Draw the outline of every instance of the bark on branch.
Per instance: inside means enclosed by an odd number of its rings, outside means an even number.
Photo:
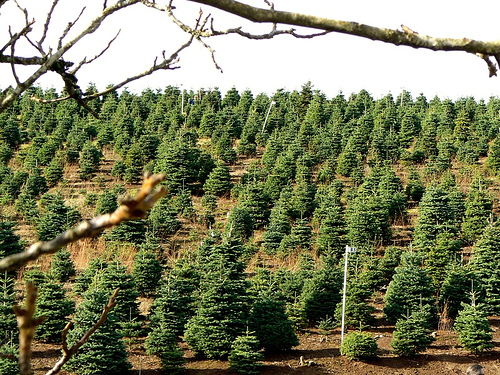
[[[392,44],[428,49],[435,51],[461,51],[485,56],[494,56],[498,63],[500,59],[500,40],[494,41],[483,41],[466,38],[439,38],[420,34],[402,25],[402,30],[381,28],[355,22],[350,22],[298,13],[259,8],[231,0],[188,0],[196,3],[208,5],[256,23],[284,24],[352,35]],[[491,76],[491,68],[489,64],[490,74]]]
[[[66,231],[50,241],[44,242],[37,242],[25,251],[0,259],[0,272],[16,269],[45,254],[50,254],[54,253],[64,246],[85,237],[90,237],[98,233],[107,228],[115,226],[125,221],[143,218],[159,199],[166,194],[166,189],[162,186],[155,190],[156,186],[166,177],[163,175],[146,175],[143,184],[141,188],[134,198],[124,200],[120,206],[111,214],[102,215],[80,223],[76,226]]]
[[[110,299],[107,305],[103,307],[103,311],[99,319],[82,337],[79,341],[78,341],[70,348],[67,347],[67,339],[66,341],[67,334],[71,325],[71,321],[67,324],[62,333],[62,338],[63,354],[62,356],[52,369],[47,372],[46,375],[54,375],[60,372],[63,366],[72,356],[76,354],[79,348],[87,342],[90,337],[106,320],[109,313],[116,304],[116,298],[119,292],[119,289],[116,289]]]
[[[31,283],[26,283],[26,298],[25,307],[14,306],[14,311],[16,315],[19,329],[19,359],[20,375],[31,375],[31,363],[32,351],[31,346],[35,333],[36,327],[44,321],[46,317],[41,317],[34,319],[37,295],[37,288]]]

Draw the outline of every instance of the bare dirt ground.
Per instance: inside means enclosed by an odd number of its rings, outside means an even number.
[[[392,337],[393,326],[381,326],[370,331],[378,340],[379,349],[378,358],[367,361],[350,361],[339,354],[340,338],[340,330],[336,329],[326,335],[316,329],[308,330],[300,334],[300,345],[289,352],[283,354],[266,356],[261,375],[301,375],[340,374],[409,375],[464,374],[467,367],[474,362],[484,365],[486,375],[500,374],[500,317],[491,317],[490,322],[493,330],[495,347],[489,352],[480,356],[471,355],[458,344],[456,334],[448,331],[438,331],[437,339],[426,352],[414,358],[401,358],[392,354],[390,344]],[[227,361],[196,359],[188,348],[183,345],[187,359],[186,374],[191,375],[235,375],[234,371],[230,370]],[[144,351],[143,341],[134,343],[130,349],[130,361],[133,366],[133,374],[150,375],[162,375],[159,361],[155,357],[146,355]],[[44,375],[60,357],[60,348],[53,345],[35,344],[33,356],[34,375]],[[60,374],[70,374],[64,371]]]

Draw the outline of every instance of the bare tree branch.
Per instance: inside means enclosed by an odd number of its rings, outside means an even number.
[[[103,309],[101,316],[97,322],[83,335],[81,339],[77,342],[70,348],[68,348],[66,339],[68,331],[72,323],[67,324],[62,333],[62,338],[63,354],[62,356],[52,369],[47,372],[46,375],[54,375],[60,372],[63,366],[73,355],[77,353],[78,349],[87,342],[90,337],[106,320],[109,313],[116,304],[116,298],[120,289],[116,289],[110,299],[107,305]]]
[[[35,333],[36,327],[44,321],[45,317],[34,318],[37,295],[37,288],[31,283],[26,283],[26,298],[25,307],[14,306],[14,311],[17,318],[19,330],[19,359],[20,375],[31,375],[31,363],[32,351],[31,346]]]
[[[107,46],[98,54],[92,58],[88,60],[87,61],[86,57],[73,69],[72,69],[70,73],[72,74],[76,74],[79,69],[85,64],[89,64],[96,60],[100,57],[109,49],[112,44],[118,37],[121,31],[120,29],[115,36],[109,41]]]
[[[166,191],[163,186],[155,190],[155,187],[166,177],[163,175],[146,175],[141,188],[134,198],[125,200],[113,213],[99,216],[82,222],[51,240],[46,242],[37,242],[25,251],[20,253],[13,254],[7,257],[0,259],[0,271],[4,271],[16,269],[24,265],[30,261],[37,259],[42,255],[55,253],[62,247],[83,238],[92,236],[107,228],[115,226],[125,221],[143,218],[159,199],[165,195]]]
[[[147,70],[134,76],[128,78],[117,84],[110,87],[105,90],[98,93],[95,93],[85,97],[85,100],[90,100],[104,95],[110,92],[118,89],[133,81],[134,81],[151,74],[159,70],[173,70],[178,68],[173,66],[172,65],[178,62],[178,56],[182,50],[186,49],[192,44],[193,40],[193,36],[191,36],[188,41],[176,50],[169,58],[165,58],[161,63],[157,64],[155,59],[153,66]]]
[[[285,24],[352,35],[397,45],[404,45],[416,48],[422,48],[437,51],[459,51],[496,57],[500,55],[500,41],[481,41],[468,38],[440,38],[418,34],[405,26],[402,30],[375,27],[355,22],[350,22],[309,15],[297,13],[258,8],[232,0],[188,0],[196,3],[208,5],[251,21],[257,23]],[[491,76],[491,65],[488,66]]]
[[[69,22],[66,28],[63,33],[59,39],[58,45],[58,49],[62,48],[62,43],[64,39],[67,35],[71,29],[78,21],[84,12],[86,8],[87,7],[83,7],[78,16],[73,22]]]
[[[48,30],[51,20],[53,12],[58,3],[59,0],[53,0],[53,2],[48,14],[47,15],[46,21],[44,25],[42,37],[40,39],[37,44],[39,51],[44,55],[46,54],[45,53],[43,49],[43,43],[46,38]]]
[[[31,26],[35,23],[34,19],[33,21],[29,22],[21,31],[12,35],[11,36],[10,40],[5,44],[5,46],[0,49],[0,56],[3,55],[3,54],[8,47],[13,45],[21,36],[25,35],[31,31],[32,30]]]
[[[46,61],[29,77],[24,82],[20,83],[7,95],[0,100],[0,112],[12,104],[13,101],[23,93],[26,89],[32,85],[44,74],[54,66],[54,64],[58,63],[64,54],[84,37],[95,32],[106,18],[118,11],[136,3],[140,2],[140,0],[121,0],[116,3],[106,8],[100,15],[90,22],[89,26],[85,29],[73,39],[67,42],[51,55],[47,57]]]

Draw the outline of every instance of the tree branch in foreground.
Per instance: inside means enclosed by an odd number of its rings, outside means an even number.
[[[31,347],[35,332],[36,327],[44,321],[46,317],[39,317],[35,319],[34,318],[37,294],[37,288],[31,283],[26,283],[26,296],[25,309],[18,306],[14,306],[14,311],[17,318],[19,330],[19,359],[20,375],[31,375],[31,363],[32,351]]]
[[[232,0],[188,0],[196,3],[208,5],[229,13],[246,19],[256,23],[284,24],[352,35],[396,45],[404,45],[416,48],[422,48],[437,51],[460,51],[475,54],[484,60],[484,56],[492,56],[500,65],[500,41],[481,41],[468,38],[439,38],[420,34],[403,25],[401,30],[375,27],[355,22],[350,22],[292,12],[278,11],[272,9],[262,9]],[[487,62],[490,76],[496,75],[497,67],[493,71],[490,63]]]
[[[79,239],[92,236],[107,228],[115,226],[123,222],[145,217],[147,211],[151,209],[158,200],[166,194],[166,189],[162,186],[155,190],[156,186],[165,179],[165,175],[151,175],[146,174],[141,188],[134,198],[124,200],[120,206],[112,213],[98,216],[89,220],[83,221],[74,227],[66,231],[50,241],[44,242],[37,242],[25,251],[0,259],[0,272],[17,269],[31,261],[39,258],[41,255],[54,253],[67,244],[78,241]]]
[[[116,298],[120,289],[116,289],[110,299],[107,305],[103,309],[101,316],[97,322],[83,335],[81,339],[77,342],[70,348],[67,347],[67,340],[66,342],[67,333],[71,325],[71,321],[67,324],[62,333],[62,338],[63,354],[62,356],[52,369],[47,372],[46,375],[53,375],[57,374],[61,370],[63,365],[74,355],[75,355],[80,347],[85,344],[91,335],[106,321],[108,314],[116,304]]]

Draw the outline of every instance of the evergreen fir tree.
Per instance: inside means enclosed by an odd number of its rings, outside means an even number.
[[[18,345],[11,342],[8,342],[0,346],[0,353],[5,354],[5,357],[0,357],[0,373],[3,375],[19,375],[19,366],[17,358],[18,356]],[[13,358],[7,357],[12,354]]]
[[[234,207],[229,214],[228,221],[226,227],[226,233],[228,237],[238,239],[244,242],[252,236],[253,232],[254,222],[247,209],[239,207]]]
[[[372,325],[374,320],[372,315],[374,308],[368,304],[368,299],[372,294],[368,284],[364,283],[361,275],[349,281],[347,285],[344,321],[345,327],[355,329],[364,329],[368,328]],[[342,301],[339,301],[334,312],[335,319],[338,324],[340,324],[342,319]]]
[[[491,197],[490,198],[485,191],[481,190],[476,192],[472,191],[470,192],[465,205],[465,216],[462,225],[462,232],[465,241],[470,244],[474,243],[480,236],[487,225],[492,215],[493,201]]]
[[[228,359],[230,368],[240,374],[247,375],[258,374],[262,365],[260,362],[265,357],[260,353],[258,351],[259,341],[256,336],[247,331],[245,335],[238,336],[232,344],[230,353]]]
[[[269,254],[274,254],[278,249],[283,238],[290,233],[291,226],[288,218],[283,211],[284,211],[280,205],[275,205],[271,212],[269,225],[264,233],[264,240],[263,244],[265,252]]]
[[[160,358],[162,366],[162,370],[167,374],[175,375],[184,373],[184,365],[186,361],[183,350],[179,347],[177,336],[160,324],[160,325],[156,327],[150,332],[146,341],[146,353],[150,355],[156,355]],[[152,342],[157,343],[157,345],[153,345]]]
[[[91,259],[89,263],[87,268],[76,277],[73,289],[73,292],[81,294],[89,289],[91,285],[93,280],[101,278],[102,274],[108,266],[108,263],[101,258],[97,257],[98,258]]]
[[[305,314],[309,322],[316,323],[328,316],[332,316],[335,310],[336,305],[341,299],[342,275],[340,270],[331,263],[326,263],[324,268],[314,271],[311,278],[306,279],[299,299],[303,304]]]
[[[286,351],[299,344],[298,339],[293,329],[292,323],[289,319],[285,309],[284,303],[277,301],[269,296],[264,294],[258,296],[252,307],[249,319],[249,329],[253,331],[258,340],[259,344],[258,348],[264,348],[266,352],[272,353]]]
[[[164,342],[158,340],[162,332],[170,332],[176,337],[183,335],[186,323],[194,315],[194,292],[198,284],[199,275],[194,266],[180,260],[161,282],[159,291],[153,301],[150,311],[150,327],[153,331],[161,331],[158,333],[150,333],[146,342],[147,350],[160,351]]]
[[[71,253],[66,250],[60,250],[53,255],[51,262],[51,266],[50,275],[55,281],[64,282],[68,281],[70,278],[76,274],[75,266],[71,258]]]
[[[134,331],[135,334],[140,332],[143,318],[139,310],[138,294],[135,282],[132,276],[127,271],[127,267],[121,264],[117,261],[109,264],[107,268],[103,272],[101,277],[95,280],[95,287],[111,295],[116,289],[120,289],[119,293],[116,299],[116,305],[113,310],[114,314],[118,320],[118,325],[122,328],[122,332],[126,329]]]
[[[246,294],[246,284],[243,277],[243,264],[236,260],[241,253],[241,246],[237,243],[226,243],[212,247],[209,252],[201,282],[200,302],[195,315],[189,320],[186,326],[185,339],[197,355],[201,355],[211,359],[227,357],[231,350],[231,345],[235,338],[243,333],[248,315],[248,298]]]
[[[500,229],[497,222],[486,227],[481,238],[477,241],[472,250],[472,256],[470,262],[470,268],[475,272],[477,283],[475,287],[480,294],[480,298],[484,299],[485,307],[488,313],[495,314],[500,311],[500,293],[498,287],[500,280],[500,275],[498,271],[500,264]]]
[[[137,254],[134,258],[134,262],[132,268],[132,273],[139,295],[149,297],[155,295],[157,287],[161,278],[162,268],[161,264],[154,253],[146,243]]]
[[[66,367],[69,371],[83,375],[126,374],[131,369],[131,365],[127,360],[127,354],[120,332],[119,334],[118,317],[111,311],[103,325],[91,335],[86,344],[81,347],[76,355],[67,362]],[[68,345],[70,346],[82,337],[95,323],[99,318],[102,313],[102,306],[108,303],[109,297],[109,292],[92,288],[81,295],[84,299],[77,309],[74,318],[74,328],[68,332]]]
[[[470,305],[462,303],[462,308],[459,312],[454,327],[455,330],[458,334],[458,340],[465,349],[474,354],[479,354],[494,347],[494,344],[491,342],[493,338],[491,328],[483,305],[475,303],[474,297]]]
[[[114,241],[124,241],[133,243],[139,245],[144,242],[146,234],[147,229],[146,225],[146,221],[141,219],[122,222],[119,226],[115,226],[105,237],[107,240]]]
[[[376,353],[378,349],[378,346],[375,339],[368,333],[355,331],[348,334],[345,338],[341,345],[340,349],[341,355],[345,356],[350,360],[358,360],[371,358],[376,357]]]
[[[150,211],[147,219],[148,229],[152,234],[162,239],[166,237],[175,233],[181,227],[181,223],[177,217],[177,213],[172,206],[167,198],[165,197],[160,199]]]
[[[63,172],[63,168],[61,160],[58,158],[54,158],[48,165],[44,170],[44,175],[46,180],[49,187],[53,187],[57,185],[57,184],[62,178],[64,174]]]
[[[114,212],[118,207],[117,201],[118,197],[116,191],[111,190],[107,190],[100,194],[97,201],[95,215],[101,215]]]
[[[391,342],[391,346],[393,349],[393,353],[400,356],[414,356],[419,353],[425,351],[431,343],[435,340],[431,335],[431,327],[429,326],[430,314],[432,314],[430,306],[428,304],[413,312],[407,317],[404,316],[396,322],[396,329],[393,334],[393,338]]]
[[[23,248],[20,242],[20,237],[14,233],[14,223],[7,221],[0,221],[0,259],[13,254],[21,252]]]
[[[421,257],[414,253],[403,253],[401,260],[402,264],[395,269],[395,273],[392,280],[389,284],[385,298],[384,316],[391,322],[395,322],[401,318],[404,314],[412,313],[418,310],[419,306],[427,305],[431,305],[431,314],[435,320],[436,311],[434,305],[434,296],[433,298],[434,289],[431,283],[431,279],[420,265],[421,263]]]
[[[342,210],[341,205],[335,205],[329,210],[324,219],[323,219],[319,228],[319,233],[317,238],[318,252],[323,255],[330,256],[330,255],[334,256],[338,259],[341,259],[346,241],[347,229]]]
[[[80,157],[79,165],[80,173],[80,178],[83,180],[90,180],[94,176],[98,169],[101,159],[101,152],[92,142],[87,142],[83,148]]]
[[[13,277],[6,272],[1,275],[0,282],[0,342],[10,342],[13,346],[18,340],[18,330],[16,317],[14,313],[13,307],[16,303],[15,299],[14,282]]]
[[[447,273],[440,290],[438,304],[441,311],[446,312],[446,318],[455,319],[463,303],[469,302],[469,295],[473,292],[472,288],[474,284],[474,273],[467,267],[461,266],[457,264],[454,264]]]
[[[208,178],[203,187],[205,193],[212,194],[216,196],[222,196],[228,194],[232,186],[229,172],[229,168],[224,164],[220,164],[209,174]]]
[[[40,341],[52,343],[61,343],[61,333],[68,322],[68,316],[74,313],[74,309],[75,303],[66,296],[61,284],[52,281],[48,278],[47,281],[40,285],[38,289],[37,309],[36,311],[38,316],[45,316],[46,320],[36,328],[36,336]]]
[[[485,165],[492,174],[497,174],[500,170],[500,136],[497,136],[492,143],[489,148],[488,156],[485,162]]]

